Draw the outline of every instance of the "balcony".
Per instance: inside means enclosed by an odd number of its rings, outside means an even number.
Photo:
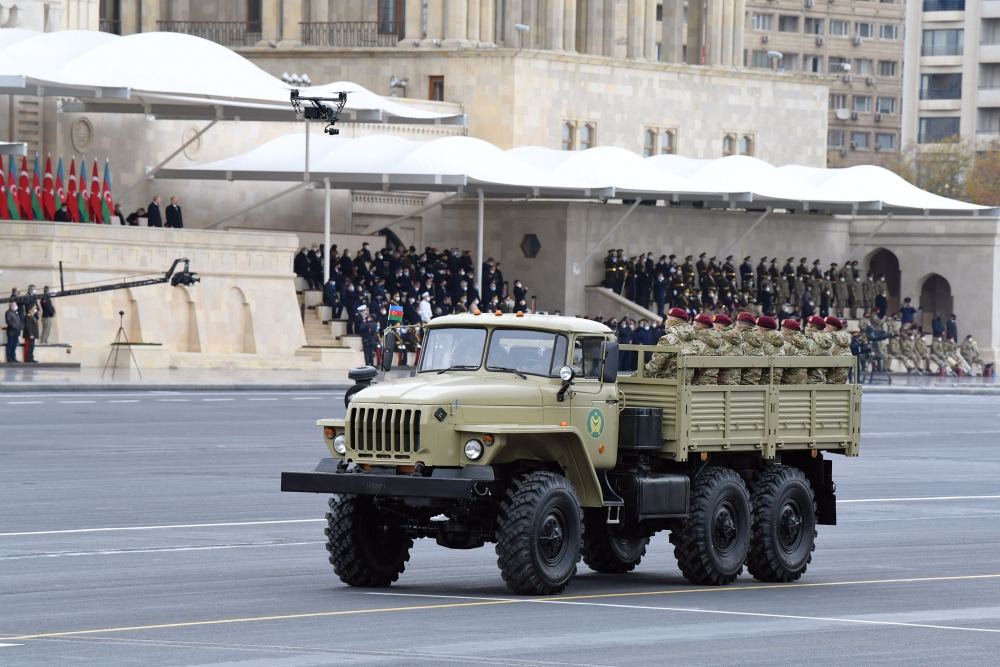
[[[402,38],[404,27],[404,22],[388,21],[350,21],[346,22],[300,22],[300,37],[303,44],[313,46],[357,48],[382,47],[395,47]]]
[[[119,35],[121,34],[121,21],[115,19],[99,18],[99,31]]]
[[[924,44],[921,49],[921,56],[963,56],[963,46],[959,44],[928,45]]]
[[[983,85],[977,90],[976,101],[976,106],[980,108],[1000,108],[1000,85]]]
[[[981,64],[996,63],[1000,63],[1000,44],[984,44],[979,45],[979,59]]]
[[[961,100],[961,85],[953,86],[930,88],[921,90],[919,100]]]
[[[253,46],[262,39],[261,23],[257,21],[157,21],[158,29],[165,32],[174,32],[192,35],[206,39],[228,47]]]
[[[966,2],[963,0],[923,0],[923,12],[950,11],[964,11]]]
[[[991,19],[1000,18],[1000,0],[983,0],[981,4],[980,13],[980,17],[983,19]]]

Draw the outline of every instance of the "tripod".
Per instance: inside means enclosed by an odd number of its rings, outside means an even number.
[[[120,322],[117,333],[107,360],[102,371],[102,380],[113,358],[114,362],[111,366],[112,370],[112,380],[114,378],[118,363],[119,350],[123,346],[128,349],[129,353],[141,380],[142,376],[141,370],[132,349],[126,333],[123,326],[124,310],[118,311]]]

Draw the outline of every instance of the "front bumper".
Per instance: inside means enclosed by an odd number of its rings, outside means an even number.
[[[468,499],[482,494],[486,484],[494,481],[493,469],[488,466],[471,466],[464,468],[435,468],[429,476],[401,475],[389,470],[364,471],[356,464],[346,464],[340,459],[323,459],[314,472],[283,472],[281,476],[281,491],[293,492],[369,495],[373,496],[450,499]]]

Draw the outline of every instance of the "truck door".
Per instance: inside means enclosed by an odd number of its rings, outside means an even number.
[[[602,363],[601,352],[604,337],[596,336],[577,336],[574,341],[572,364],[576,375],[572,389],[572,423],[580,431],[584,444],[596,467],[601,468],[613,467],[617,454],[618,414],[618,392],[616,383],[602,383],[600,377]]]

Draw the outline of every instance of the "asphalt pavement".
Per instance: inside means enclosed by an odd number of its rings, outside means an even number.
[[[1000,632],[1000,397],[880,394],[865,397],[861,458],[834,458],[840,525],[821,527],[815,557],[802,581],[787,585],[759,584],[747,575],[723,589],[691,586],[680,577],[665,533],[657,536],[636,573],[617,577],[581,570],[565,594],[545,599],[511,596],[500,579],[492,547],[454,552],[420,540],[398,585],[380,591],[347,588],[332,575],[322,543],[324,497],[278,492],[281,470],[308,470],[325,454],[314,419],[343,414],[341,392],[300,391],[263,392],[0,393],[0,664],[240,665],[265,663],[289,667],[338,664],[660,665],[665,664],[996,664]]]

